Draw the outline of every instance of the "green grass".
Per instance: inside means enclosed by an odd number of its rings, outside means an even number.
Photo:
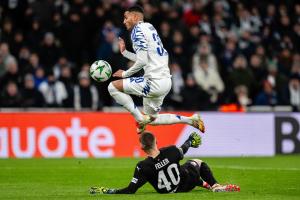
[[[0,199],[35,199],[89,199],[93,200],[112,199],[120,199],[124,200],[129,199],[157,200],[161,199],[166,200],[182,199],[186,200],[191,199],[266,199],[300,199],[300,155],[293,156],[278,156],[271,158],[203,158],[211,167],[217,180],[222,183],[232,183],[240,185],[242,191],[238,193],[214,193],[198,188],[189,193],[171,194],[162,195],[156,193],[152,187],[148,184],[143,187],[134,195],[89,195],[88,190],[90,186],[98,185],[110,187],[122,187],[127,185],[131,179],[135,165],[139,159],[16,159],[0,160]]]

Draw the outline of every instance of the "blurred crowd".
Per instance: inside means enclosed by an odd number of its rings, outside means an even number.
[[[68,108],[101,110],[102,107],[115,105],[107,91],[108,82],[98,83],[90,79],[89,67],[95,60],[104,59],[110,63],[114,71],[129,68],[133,64],[119,54],[118,37],[125,38],[127,49],[132,50],[128,33],[123,25],[123,13],[126,8],[137,3],[143,6],[145,13],[145,21],[152,23],[158,31],[165,48],[169,51],[173,86],[164,103],[164,108],[186,110],[218,110],[220,106],[233,104],[242,107],[253,105],[291,105],[295,111],[299,111],[300,103],[300,2],[295,0],[284,1],[276,0],[154,0],[36,0],[0,0],[0,107],[63,107]]]

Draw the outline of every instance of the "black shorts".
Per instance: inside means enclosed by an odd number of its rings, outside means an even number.
[[[198,165],[195,161],[191,160],[188,160],[187,162],[180,166],[181,179],[178,187],[177,192],[187,192],[193,189],[197,186],[200,186],[202,183],[202,181],[200,177],[200,170]]]

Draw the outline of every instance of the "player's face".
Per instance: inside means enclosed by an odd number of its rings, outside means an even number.
[[[127,30],[131,30],[134,26],[136,23],[136,18],[134,14],[134,13],[126,11],[124,14],[124,19],[123,23],[125,26]]]

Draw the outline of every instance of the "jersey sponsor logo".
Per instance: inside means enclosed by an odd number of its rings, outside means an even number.
[[[165,166],[171,162],[166,158],[164,159],[160,162],[155,164],[155,166],[156,170],[157,170]]]

